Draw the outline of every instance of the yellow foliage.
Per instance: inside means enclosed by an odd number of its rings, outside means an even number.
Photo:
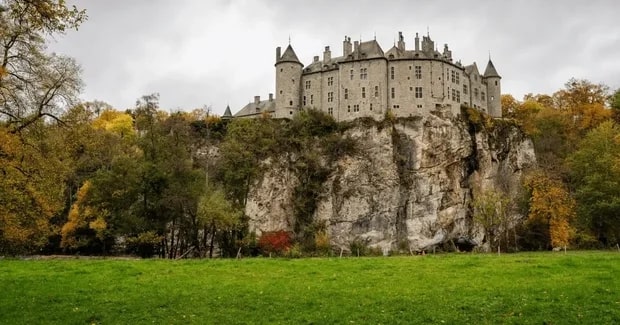
[[[78,190],[76,202],[72,206],[68,216],[68,220],[63,226],[61,230],[61,247],[70,248],[78,248],[81,244],[80,239],[77,238],[77,234],[80,229],[92,229],[97,233],[96,237],[100,239],[104,238],[107,227],[107,223],[105,219],[108,215],[107,211],[102,211],[94,207],[88,205],[87,201],[89,192],[93,184],[89,181],[85,181],[81,188]]]
[[[8,74],[8,72],[4,67],[0,66],[0,78],[7,74]]]
[[[133,125],[133,119],[131,115],[117,111],[113,110],[104,110],[97,119],[93,120],[93,128],[100,129],[108,131],[118,135],[122,137],[135,137],[135,131]]]
[[[530,209],[528,217],[528,222],[537,222],[545,225],[548,229],[552,247],[566,246],[570,238],[571,231],[570,222],[575,216],[575,203],[573,199],[560,181],[552,179],[546,175],[539,173],[534,173],[526,179],[526,186],[531,192],[530,205]]]

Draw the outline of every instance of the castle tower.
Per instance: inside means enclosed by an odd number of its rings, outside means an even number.
[[[498,73],[493,64],[490,57],[484,73],[484,77],[487,82],[487,105],[489,114],[493,117],[502,117],[501,98],[501,77]]]
[[[300,108],[301,84],[301,80],[303,65],[298,58],[290,44],[281,56],[280,53],[280,47],[276,47],[276,61],[275,65],[276,71],[276,91],[275,118],[289,118]]]

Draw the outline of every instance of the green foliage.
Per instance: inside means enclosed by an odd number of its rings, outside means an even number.
[[[603,123],[588,133],[584,139],[580,142],[576,151],[569,157],[568,161],[571,171],[571,180],[575,190],[575,195],[578,205],[578,218],[580,226],[592,232],[603,244],[612,245],[620,242],[620,128],[611,121]]]
[[[126,240],[126,251],[131,254],[134,254],[143,258],[150,258],[157,254],[159,250],[161,245],[162,237],[158,235],[153,231],[149,231],[138,234],[140,235],[133,237],[128,237]]]
[[[516,249],[516,243],[513,236],[514,226],[510,216],[512,205],[510,198],[498,191],[486,191],[481,193],[475,193],[473,204],[473,216],[474,222],[483,228],[485,236],[484,235],[483,243],[488,241],[491,251],[495,251],[499,248],[505,250],[509,248]]]

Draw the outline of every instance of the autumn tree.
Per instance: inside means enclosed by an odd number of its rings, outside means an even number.
[[[528,232],[526,240],[530,241],[528,244],[529,248],[548,249],[568,246],[571,232],[571,223],[575,214],[575,203],[573,199],[562,182],[552,178],[540,171],[529,174],[525,181],[525,186],[530,195],[528,217],[525,225]]]

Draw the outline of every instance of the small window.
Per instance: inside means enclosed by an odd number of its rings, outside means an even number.
[[[395,69],[396,68],[392,67],[390,69],[390,75],[392,80],[396,79],[395,78]]]
[[[313,95],[310,95],[310,104],[313,105]]]
[[[495,86],[498,86],[498,81],[496,79],[495,84]]]
[[[348,89],[345,88],[344,91],[344,99],[348,99]]]
[[[364,86],[363,88],[362,86],[361,93],[362,98],[366,98],[366,91]]]
[[[418,79],[422,79],[422,77],[421,66],[415,66],[415,78]]]
[[[380,87],[376,86],[375,87],[374,97],[378,97],[379,95],[379,88]]]
[[[354,78],[354,71],[352,68],[350,71],[350,80],[353,80]]]
[[[293,101],[291,101],[289,102],[290,106],[293,106]]]
[[[352,111],[350,110],[351,106],[349,105],[348,104],[347,111],[348,112]]]
[[[372,112],[373,106],[373,105],[374,104],[370,103],[370,108],[369,108]]]
[[[468,87],[465,83],[463,86],[463,94],[467,94],[468,92]]]
[[[422,87],[415,87],[415,98],[423,98]]]
[[[394,99],[395,97],[395,88],[391,88],[391,98]]]
[[[306,96],[303,96],[303,106],[306,106]]]

